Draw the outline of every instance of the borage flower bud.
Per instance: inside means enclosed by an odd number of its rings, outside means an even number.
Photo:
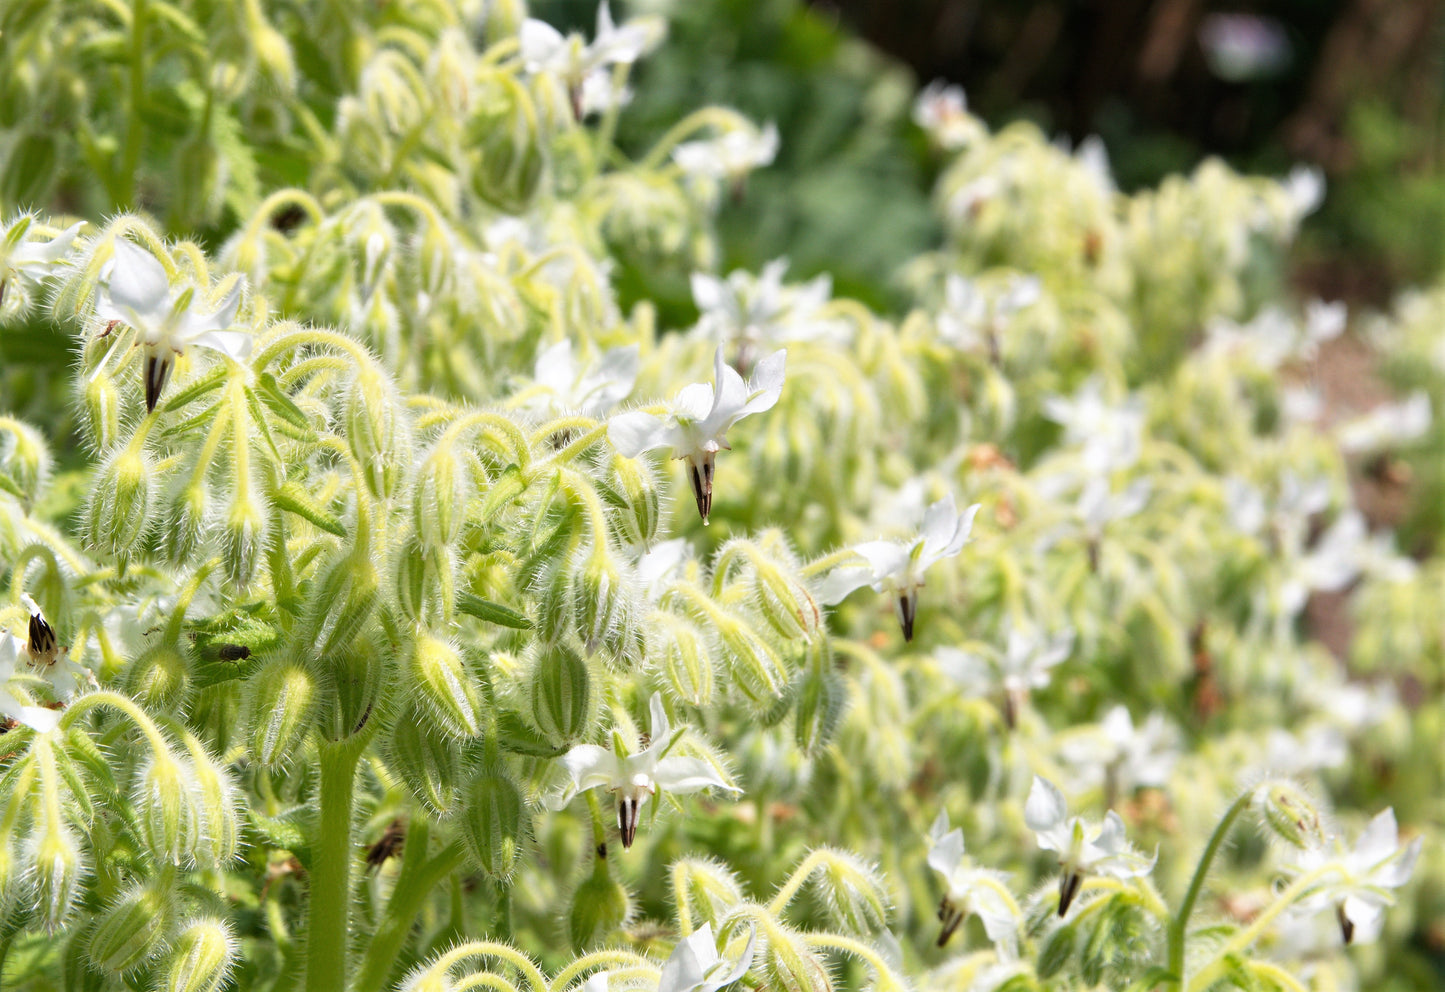
[[[425,458],[418,474],[413,496],[412,515],[416,535],[423,546],[436,547],[448,545],[455,541],[465,518],[467,503],[473,489],[470,470],[450,447],[438,447]]]
[[[200,824],[193,802],[193,774],[187,763],[167,750],[155,752],[138,774],[133,793],[133,797],[142,837],[147,847],[157,860],[165,863],[182,864],[189,862],[198,844]]]
[[[144,451],[130,445],[117,451],[108,458],[96,476],[87,518],[89,543],[116,556],[128,557],[136,548],[146,530],[152,495],[151,480],[155,472],[154,464]]]
[[[438,621],[450,615],[455,599],[455,560],[453,552],[446,546],[427,547],[413,534],[403,544],[395,559],[395,571],[397,602],[405,616],[414,622]]]
[[[290,762],[299,753],[313,724],[318,700],[318,695],[315,677],[306,667],[292,660],[276,659],[263,666],[249,680],[246,706],[250,719],[250,752],[253,758],[268,767],[275,768]]]
[[[502,767],[494,765],[485,769],[472,780],[467,791],[466,808],[460,822],[469,853],[480,867],[494,880],[505,883],[511,879],[530,825],[522,794],[514,779]]]
[[[372,494],[383,499],[390,498],[399,487],[411,462],[411,436],[404,406],[393,385],[374,367],[367,365],[359,369],[348,393],[345,409],[346,438],[361,467]]]
[[[33,504],[50,474],[51,456],[43,436],[36,429],[25,423],[11,420],[6,426],[3,435],[5,440],[0,443],[0,469],[18,489],[18,494],[26,505]]]
[[[370,618],[378,598],[379,578],[375,567],[370,558],[347,555],[335,561],[318,584],[309,606],[309,625],[314,657],[324,660],[347,647],[356,637]]]
[[[190,665],[184,649],[176,642],[162,641],[143,651],[131,664],[126,674],[126,691],[150,711],[174,712],[183,707],[190,695],[191,685]]]
[[[1254,790],[1253,803],[1269,830],[1293,846],[1302,849],[1316,848],[1324,844],[1325,837],[1318,808],[1312,797],[1299,785],[1287,779],[1265,781]]]
[[[472,113],[464,123],[464,143],[481,154],[471,173],[471,190],[480,199],[509,214],[522,213],[537,191],[546,164],[545,151],[539,124],[539,116],[528,91],[507,73],[492,69],[478,80],[475,100],[471,104]]]
[[[239,829],[236,814],[235,787],[225,769],[205,751],[200,742],[187,732],[191,793],[197,820],[197,841],[193,854],[198,865],[212,868],[222,866],[235,856],[239,835]]]
[[[84,415],[80,421],[93,448],[103,451],[112,448],[117,439],[120,425],[120,394],[113,377],[105,370],[98,370],[86,379],[82,392],[81,404]]]
[[[826,671],[809,670],[802,678],[796,694],[795,723],[795,740],[800,750],[809,755],[816,754],[828,745],[835,734],[848,698],[846,681],[830,666]]]
[[[476,737],[481,731],[481,709],[474,678],[457,649],[447,642],[425,633],[417,636],[407,663],[407,673],[418,696],[439,726],[454,737]]]
[[[817,603],[802,582],[771,562],[755,556],[749,586],[749,601],[767,623],[780,637],[790,640],[810,637],[820,627],[822,615]]]
[[[212,917],[204,917],[189,924],[182,929],[174,942],[161,971],[162,978],[160,988],[167,992],[219,992],[227,983],[237,955],[238,947],[236,939],[225,921]]]
[[[578,887],[574,893],[568,919],[568,929],[573,948],[579,950],[595,947],[626,924],[632,912],[632,900],[626,888],[612,877],[604,846],[597,852],[592,872]]]
[[[221,555],[229,585],[238,590],[244,590],[251,584],[267,538],[266,515],[263,505],[254,496],[252,487],[248,484],[243,495],[237,495],[228,509],[222,533]]]
[[[544,649],[533,666],[528,685],[533,720],[538,729],[553,742],[571,744],[584,735],[591,719],[592,681],[586,661],[576,652],[564,644]]]
[[[732,617],[720,616],[716,618],[716,628],[723,655],[723,660],[743,694],[753,703],[764,706],[771,704],[783,695],[787,682],[778,653],[770,643],[753,631],[749,625]]]
[[[630,542],[647,547],[660,533],[663,513],[661,491],[651,467],[637,460],[619,457],[613,460],[615,476],[625,501],[623,512],[617,516]]]
[[[425,710],[413,705],[392,728],[386,752],[388,761],[400,781],[410,790],[417,800],[440,816],[449,813],[457,803],[463,773],[462,750],[456,741],[437,728]]]
[[[704,707],[712,702],[716,681],[713,661],[709,654],[706,640],[693,621],[662,611],[653,611],[648,618],[649,638],[648,656],[655,661],[667,683],[681,700],[693,706]]]
[[[63,927],[79,895],[80,883],[86,871],[79,841],[67,827],[56,824],[38,830],[28,844],[26,853],[31,892],[30,909],[33,920],[53,933]]]
[[[209,488],[203,480],[196,480],[176,494],[164,511],[164,523],[161,539],[163,553],[174,564],[183,564],[197,551],[205,532],[209,503]]]
[[[135,969],[157,954],[162,947],[172,908],[170,894],[158,884],[138,884],[125,891],[118,900],[101,914],[90,936],[88,951],[90,960],[95,967],[113,976]]]
[[[589,651],[604,649],[621,663],[634,655],[640,633],[636,624],[636,605],[631,586],[607,550],[599,549],[587,555],[580,568],[575,571],[572,603],[574,625]]]
[[[320,726],[322,734],[332,742],[344,740],[361,732],[370,720],[381,693],[385,672],[384,659],[377,645],[366,639],[359,638],[325,660]]]

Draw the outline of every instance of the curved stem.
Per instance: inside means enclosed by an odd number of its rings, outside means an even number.
[[[154,752],[158,754],[168,750],[168,744],[157,726],[139,705],[128,697],[110,690],[101,690],[83,695],[67,706],[60,720],[60,730],[69,730],[83,714],[94,708],[103,707],[117,711],[129,719],[147,740]]]
[[[778,891],[767,907],[769,913],[775,916],[780,915],[802,886],[815,871],[825,863],[830,853],[825,850],[815,850],[808,855]]]
[[[515,967],[527,980],[533,992],[548,992],[548,984],[544,975],[528,957],[509,945],[494,941],[479,940],[463,943],[446,952],[429,967],[424,974],[429,975],[442,975],[458,962],[470,957],[494,957]]]
[[[634,952],[619,948],[603,950],[590,953],[576,960],[554,976],[551,983],[553,992],[566,989],[573,981],[587,971],[594,968],[604,968],[610,971],[616,970],[615,966],[644,967],[652,965],[648,959]]]
[[[1187,926],[1213,861],[1232,827],[1252,799],[1252,792],[1244,792],[1229,808],[1214,830],[1198,863],[1185,896],[1168,930],[1169,969],[1177,978],[1182,989],[1185,985],[1185,947]]]
[[[720,107],[705,107],[688,115],[668,130],[641,161],[638,166],[643,170],[655,169],[661,165],[675,146],[699,130],[712,126],[724,131],[742,127],[752,127],[751,122],[735,111]]]

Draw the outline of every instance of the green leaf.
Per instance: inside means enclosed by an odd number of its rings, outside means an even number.
[[[272,500],[275,505],[286,511],[302,517],[323,531],[344,538],[347,534],[346,527],[340,519],[330,514],[311,498],[299,484],[288,480],[272,494]]]
[[[312,426],[306,415],[283,390],[270,372],[264,372],[258,375],[256,393],[265,405],[277,416],[288,423],[315,436]]]
[[[496,723],[497,743],[503,750],[525,755],[539,757],[556,757],[568,750],[565,745],[558,745],[548,740],[532,728],[517,715],[511,711],[503,710],[498,713]]]
[[[456,606],[462,612],[487,622],[519,630],[527,630],[533,628],[533,623],[524,615],[506,606],[482,599],[471,594],[463,592],[458,595]]]

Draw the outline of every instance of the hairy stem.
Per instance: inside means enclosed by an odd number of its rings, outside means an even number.
[[[1214,830],[1198,863],[1188,889],[1175,917],[1170,924],[1168,934],[1169,968],[1179,982],[1180,988],[1185,988],[1185,944],[1188,923],[1215,857],[1235,822],[1251,801],[1252,793],[1245,791],[1229,808]]]
[[[320,773],[319,823],[313,846],[307,944],[305,992],[333,992],[346,988],[350,883],[353,854],[352,832],[353,796],[356,767],[366,740],[365,736],[336,743],[322,742],[319,747]]]

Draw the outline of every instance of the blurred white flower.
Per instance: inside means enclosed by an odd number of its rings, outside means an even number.
[[[700,758],[668,754],[684,732],[683,727],[673,733],[659,693],[654,693],[649,704],[651,722],[647,746],[636,753],[626,754],[589,744],[575,746],[560,758],[570,778],[569,787],[549,802],[552,809],[562,809],[579,792],[601,787],[617,796],[617,821],[624,847],[630,847],[635,837],[642,806],[661,789],[676,794],[687,794],[710,788],[717,788],[737,793],[741,791],[726,780],[715,766]],[[614,734],[614,747],[621,747],[620,735]]]
[[[1272,728],[1266,737],[1263,757],[1256,767],[1257,772],[1280,776],[1303,776],[1342,766],[1348,758],[1348,743],[1336,727],[1316,723],[1299,736],[1281,728]]]
[[[736,186],[750,171],[773,164],[779,147],[779,133],[776,125],[770,122],[760,130],[745,128],[730,130],[715,138],[683,143],[674,148],[673,158],[680,169],[689,176],[725,181]]]
[[[540,351],[535,362],[534,380],[541,393],[529,407],[546,416],[558,416],[568,412],[575,412],[590,417],[602,417],[630,394],[636,379],[639,362],[638,347],[634,345],[609,349],[585,365],[577,360],[571,340],[564,339]]]
[[[1433,419],[1429,395],[1423,391],[1416,391],[1403,401],[1383,404],[1336,428],[1336,438],[1342,450],[1350,454],[1376,454],[1422,438],[1429,430]]]
[[[715,353],[715,386],[703,383],[685,386],[673,400],[665,417],[639,411],[616,415],[609,421],[609,438],[622,455],[632,458],[653,449],[668,448],[672,457],[686,460],[697,507],[705,524],[710,516],[716,452],[728,448],[726,434],[742,417],[771,409],[780,397],[785,377],[786,350],[778,351],[760,361],[748,382],[726,363],[721,345]]]
[[[662,969],[657,992],[715,992],[741,979],[751,966],[754,957],[757,934],[755,926],[751,931],[743,954],[733,963],[719,955],[710,923],[705,922],[700,928],[678,942]]]
[[[1152,481],[1148,478],[1139,478],[1130,483],[1123,491],[1115,493],[1106,479],[1093,477],[1084,485],[1074,509],[1083,526],[1086,536],[1095,542],[1100,539],[1105,528],[1111,523],[1137,515],[1145,507],[1152,492]]]
[[[947,84],[941,80],[933,80],[916,97],[912,113],[913,120],[942,150],[951,151],[961,149],[985,134],[985,128],[977,118],[968,113],[965,92],[960,86]]]
[[[1031,691],[1045,688],[1050,680],[1053,668],[1066,659],[1072,650],[1074,636],[1072,629],[1048,636],[1032,626],[1014,626],[1009,630],[1003,651],[981,655],[946,647],[935,651],[935,659],[941,669],[966,689],[979,694],[1002,691],[1006,724],[1011,728],[1016,726],[1018,709]]]
[[[1281,183],[1283,189],[1295,213],[1298,220],[1316,211],[1323,202],[1326,189],[1323,171],[1316,166],[1296,165]]]
[[[961,351],[986,352],[996,362],[999,354],[998,337],[1003,326],[1018,312],[1038,302],[1042,295],[1041,282],[1035,277],[1013,275],[999,292],[987,293],[979,283],[951,272],[945,280],[945,303],[937,318],[939,337]]]
[[[1384,908],[1394,903],[1393,891],[1409,881],[1422,846],[1423,837],[1418,836],[1406,845],[1401,845],[1393,809],[1388,808],[1373,818],[1361,833],[1353,848],[1345,849],[1337,836],[1324,845],[1302,851],[1294,868],[1300,874],[1322,872],[1321,891],[1303,902],[1302,906],[1316,909],[1334,904],[1345,943],[1374,941],[1382,928]]]
[[[1065,799],[1055,785],[1036,775],[1025,804],[1025,822],[1035,833],[1040,847],[1058,853],[1062,870],[1058,916],[1065,916],[1086,875],[1095,874],[1124,879],[1147,875],[1155,861],[1138,854],[1128,842],[1123,822],[1112,809],[1106,814],[1102,826],[1090,836],[1090,829],[1080,817],[1068,817]]]
[[[564,36],[548,23],[527,17],[520,30],[520,49],[525,70],[530,73],[550,72],[556,75],[568,89],[576,118],[580,121],[589,109],[583,100],[587,87],[592,87],[594,101],[602,84],[611,89],[610,79],[590,82],[589,77],[607,76],[607,67],[616,64],[630,64],[660,41],[663,31],[662,21],[651,17],[636,18],[617,28],[612,19],[609,5],[605,0],[598,8],[596,33],[590,45],[577,33]]]
[[[1165,786],[1180,755],[1180,736],[1177,728],[1160,713],[1151,713],[1141,725],[1135,726],[1127,706],[1119,705],[1112,708],[1097,726],[1067,739],[1062,746],[1062,754],[1079,780],[1090,785],[1103,784],[1106,795],[1106,804],[1112,806],[1117,796],[1130,794],[1139,788]]]
[[[9,228],[0,242],[0,307],[4,304],[9,289],[13,287],[28,296],[39,288],[44,279],[54,274],[64,266],[66,256],[84,223],[78,223],[62,231],[52,239],[44,242],[23,239],[33,222],[33,217],[25,214]]]
[[[981,868],[965,855],[963,834],[960,828],[950,829],[946,811],[940,811],[929,832],[931,845],[927,860],[930,867],[942,876],[946,890],[938,910],[942,928],[937,944],[943,946],[969,914],[979,916],[989,940],[995,945],[1001,958],[1011,960],[1017,957],[1017,936],[1022,914],[1007,885],[1009,874],[1000,871]]]
[[[1199,30],[1199,40],[1209,68],[1218,77],[1228,82],[1235,83],[1272,77],[1287,69],[1292,57],[1292,47],[1283,26],[1276,20],[1250,14],[1212,13],[1205,16]]]
[[[1103,396],[1103,382],[1097,377],[1091,377],[1069,398],[1053,396],[1044,398],[1043,409],[1045,416],[1064,427],[1064,443],[1079,449],[1086,474],[1092,477],[1129,467],[1137,461],[1142,449],[1145,410],[1142,399],[1134,394],[1117,404],[1106,401]]]
[[[957,512],[953,496],[949,495],[928,507],[920,534],[906,542],[881,540],[855,545],[852,550],[863,559],[863,563],[842,565],[830,572],[820,585],[819,599],[829,606],[838,603],[865,584],[893,598],[897,614],[906,640],[912,640],[919,588],[924,584],[924,573],[940,560],[958,555],[970,538],[973,521],[981,505],[974,504],[961,513]]]
[[[701,312],[693,335],[724,344],[736,345],[738,367],[746,369],[758,349],[792,341],[826,340],[839,345],[846,343],[849,328],[846,323],[824,317],[821,311],[831,298],[831,277],[825,273],[803,284],[784,285],[782,281],[788,265],[787,259],[777,259],[767,264],[758,276],[742,270],[732,272],[724,279],[701,273],[693,273],[690,280],[694,300]]]
[[[241,360],[249,355],[253,341],[250,332],[231,329],[240,303],[241,285],[239,280],[215,310],[206,309],[204,296],[199,287],[190,286],[178,292],[172,290],[165,269],[151,253],[125,240],[116,240],[114,257],[107,267],[96,307],[96,316],[103,321],[117,321],[134,329],[144,354],[146,410],[153,411],[172,370],[176,356],[193,346],[216,350],[233,359]]]
[[[669,585],[679,577],[693,554],[690,542],[684,538],[676,538],[655,544],[641,555],[635,567],[640,586],[644,589],[647,599],[652,602],[657,601]]]

